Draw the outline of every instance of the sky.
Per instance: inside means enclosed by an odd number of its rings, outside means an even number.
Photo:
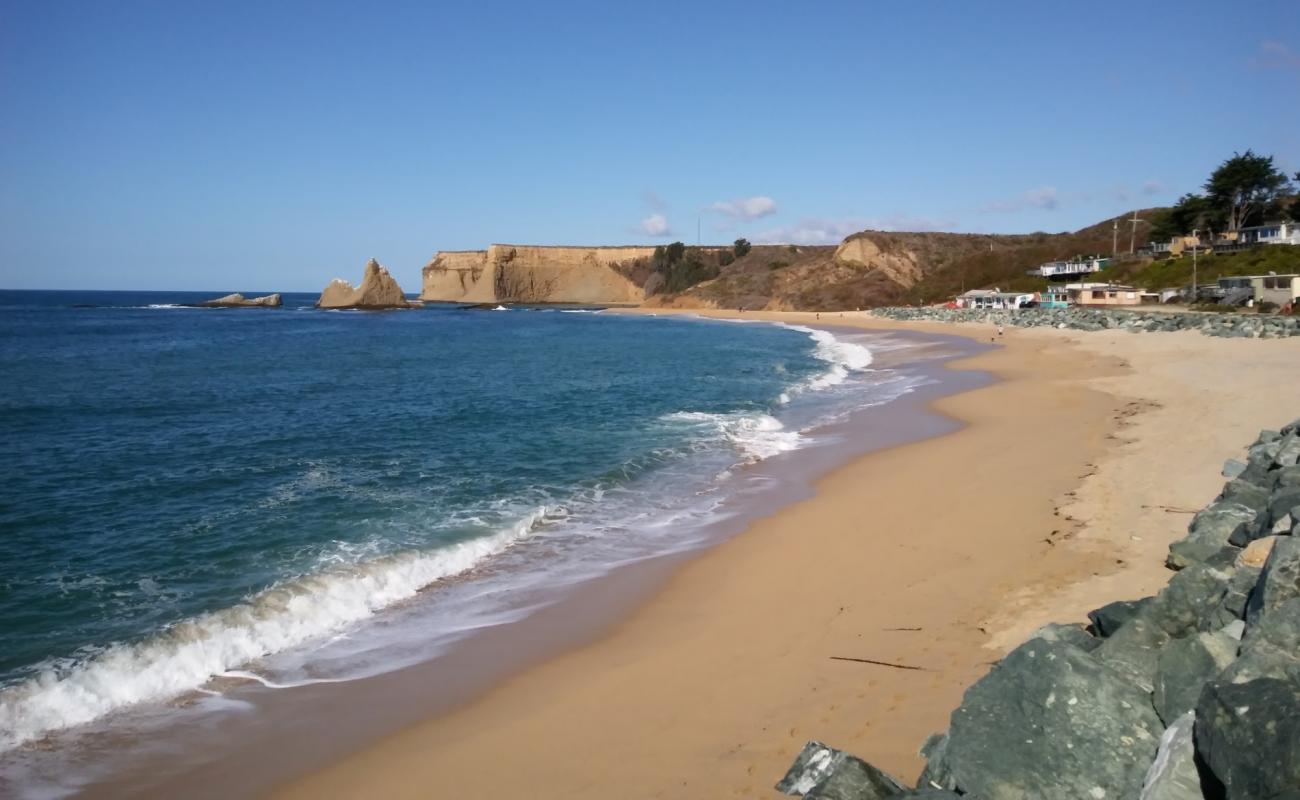
[[[1171,203],[1237,150],[1270,154],[1291,173],[1300,168],[1300,9],[1293,0],[1249,2],[788,2],[264,2],[0,0],[0,288],[317,291],[335,276],[356,281],[370,256],[387,265],[407,291],[418,291],[420,270],[438,250],[482,249],[491,243],[563,244],[724,243],[742,236],[756,242],[833,243],[860,229],[1014,232],[1074,230],[1135,208]]]

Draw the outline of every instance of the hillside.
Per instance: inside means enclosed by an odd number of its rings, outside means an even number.
[[[864,231],[848,237],[838,246],[757,246],[747,255],[722,268],[718,276],[676,294],[658,294],[646,301],[651,305],[839,310],[897,304],[933,303],[970,289],[997,286],[1004,289],[1036,290],[1046,283],[1025,273],[1043,262],[1085,254],[1110,253],[1112,245],[1112,220],[1108,220],[1072,233],[1011,235]],[[1144,221],[1161,209],[1138,210],[1138,218]],[[1145,243],[1145,221],[1138,228],[1138,244]],[[1127,229],[1121,224],[1120,242],[1127,246]]]

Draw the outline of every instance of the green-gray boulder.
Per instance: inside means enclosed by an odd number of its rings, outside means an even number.
[[[1194,712],[1188,711],[1174,721],[1161,737],[1156,757],[1146,774],[1139,800],[1201,800],[1204,796],[1198,770],[1195,763],[1195,751],[1193,739]]]
[[[1032,639],[1016,649],[966,692],[961,706],[953,713],[946,741],[931,755],[943,763],[927,765],[927,774],[941,776],[951,782],[942,786],[990,800],[1022,800],[1053,797],[1108,798],[1137,797],[1147,768],[1155,756],[1162,727],[1145,692],[1099,663],[1091,655],[1065,643]]]
[[[776,788],[783,793],[818,800],[878,800],[900,794],[906,789],[900,782],[857,757],[815,741],[808,741]]]
[[[1212,682],[1206,686],[1197,705],[1194,738],[1198,756],[1223,786],[1225,800],[1273,800],[1289,790],[1300,790],[1300,683],[1272,678],[1260,678],[1244,683]]]
[[[1261,614],[1266,613],[1292,599],[1300,597],[1300,539],[1290,536],[1282,536],[1277,538],[1262,571],[1257,585],[1247,605],[1247,620],[1249,625]]]
[[[1237,656],[1238,641],[1223,632],[1194,634],[1171,642],[1159,651],[1152,704],[1163,721],[1168,725],[1194,708],[1206,682],[1217,677]]]
[[[1127,601],[1122,600],[1113,602],[1091,611],[1087,615],[1097,636],[1105,638],[1110,636],[1114,633],[1125,623],[1134,617],[1152,598],[1148,597],[1137,600]]]

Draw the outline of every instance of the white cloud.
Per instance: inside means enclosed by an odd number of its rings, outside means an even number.
[[[1056,187],[1046,186],[1025,191],[1020,197],[1012,200],[1005,200],[991,201],[980,207],[980,211],[986,213],[1013,213],[1029,208],[1034,208],[1048,210],[1055,210],[1061,205],[1061,198]]]
[[[759,195],[727,201],[715,202],[709,206],[708,210],[724,214],[734,219],[753,220],[776,213],[777,207],[774,200],[768,196]]]
[[[1025,201],[1029,206],[1042,209],[1053,210],[1059,207],[1060,202],[1056,188],[1048,186],[1030,190],[1025,193]]]
[[[1249,60],[1250,66],[1257,70],[1300,70],[1300,54],[1291,49],[1287,44],[1274,40],[1267,40],[1260,43],[1256,56]]]
[[[958,226],[955,220],[915,217],[904,214],[896,214],[885,217],[875,218],[854,217],[840,218],[804,218],[797,225],[777,227],[754,235],[754,241],[766,244],[782,243],[808,245],[837,244],[850,235],[865,230],[922,232],[927,231],[950,231]]]
[[[648,235],[657,237],[671,235],[671,230],[669,224],[664,214],[654,213],[644,219],[640,223],[640,231]]]

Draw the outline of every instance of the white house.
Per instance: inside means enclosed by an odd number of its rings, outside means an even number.
[[[1035,269],[1029,270],[1027,274],[1048,278],[1060,276],[1074,276],[1094,273],[1103,270],[1109,263],[1110,259],[1097,256],[1092,257],[1084,257],[1068,260],[1061,260],[1044,263]]]
[[[1027,293],[1001,292],[997,287],[990,290],[970,290],[956,298],[957,305],[963,308],[986,309],[1015,309],[1024,307],[1034,300],[1034,294]]]
[[[1240,228],[1238,242],[1245,245],[1270,244],[1300,245],[1300,225],[1289,222],[1279,222],[1270,224]]]

